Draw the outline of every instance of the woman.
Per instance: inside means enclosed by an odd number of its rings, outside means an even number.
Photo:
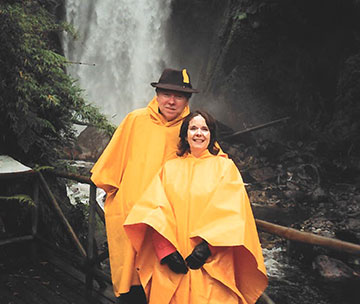
[[[214,119],[205,112],[195,111],[185,118],[180,130],[179,157],[166,163],[152,182],[142,197],[134,206],[124,224],[125,230],[137,253],[135,265],[150,304],[185,303],[201,304],[206,303],[255,303],[267,285],[267,277],[258,236],[248,197],[240,174],[234,163],[216,148],[216,124]]]

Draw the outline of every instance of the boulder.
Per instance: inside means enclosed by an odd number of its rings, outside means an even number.
[[[319,255],[314,259],[313,264],[313,268],[321,278],[323,282],[331,283],[340,282],[346,282],[350,281],[355,280],[360,282],[360,274],[355,271],[350,267],[341,261],[330,257],[325,255]]]
[[[105,131],[91,126],[88,126],[80,133],[74,146],[70,148],[64,148],[65,158],[72,160],[78,160],[94,162],[97,160],[109,142],[111,138]]]
[[[337,259],[324,255],[319,255],[314,259],[313,264],[313,268],[316,272],[320,278],[319,282],[326,293],[334,302],[332,303],[345,303],[354,304],[359,302],[360,273],[354,270],[343,262]]]
[[[276,178],[277,174],[276,173],[272,168],[268,167],[261,167],[263,168],[258,168],[250,170],[249,173],[252,177],[252,178],[258,182],[262,182]]]
[[[111,138],[104,130],[101,130],[94,127],[89,126],[83,130],[78,137],[77,143],[81,151],[81,152],[78,156],[78,160],[96,161],[99,157],[109,142]]]

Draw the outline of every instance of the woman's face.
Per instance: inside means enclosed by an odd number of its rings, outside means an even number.
[[[207,149],[210,142],[210,138],[211,136],[210,131],[207,125],[205,120],[201,115],[197,115],[190,120],[187,133],[187,140],[189,144],[191,154],[192,154],[197,157],[198,156],[204,151]]]

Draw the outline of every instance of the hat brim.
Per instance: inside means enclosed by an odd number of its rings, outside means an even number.
[[[186,87],[185,86],[181,86],[172,84],[167,84],[155,82],[153,82],[152,81],[151,86],[158,88],[175,91],[190,93],[199,93],[199,91],[195,89]]]

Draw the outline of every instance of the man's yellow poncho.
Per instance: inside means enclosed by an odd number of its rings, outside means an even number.
[[[96,186],[105,190],[107,194],[105,205],[105,211],[106,227],[110,259],[111,273],[115,295],[128,292],[131,285],[139,284],[138,278],[134,268],[134,251],[123,229],[123,224],[134,203],[138,199],[165,161],[176,157],[177,144],[179,140],[179,132],[182,120],[189,112],[189,107],[185,108],[182,114],[175,120],[167,122],[158,111],[158,104],[156,97],[145,108],[136,110],[127,115],[114,134],[110,142],[92,169],[92,180]]]
[[[179,304],[240,303],[255,303],[268,284],[262,252],[249,200],[240,174],[233,161],[225,157],[212,155],[207,150],[197,159],[190,154],[184,157],[168,161],[155,177],[141,198],[134,206],[125,222],[125,230],[137,252],[135,264],[150,304],[162,304],[175,303]],[[159,263],[152,244],[151,233],[153,228],[172,243],[185,259],[202,238],[215,248],[215,252],[199,270],[190,270],[186,275],[173,273],[167,266]]]

